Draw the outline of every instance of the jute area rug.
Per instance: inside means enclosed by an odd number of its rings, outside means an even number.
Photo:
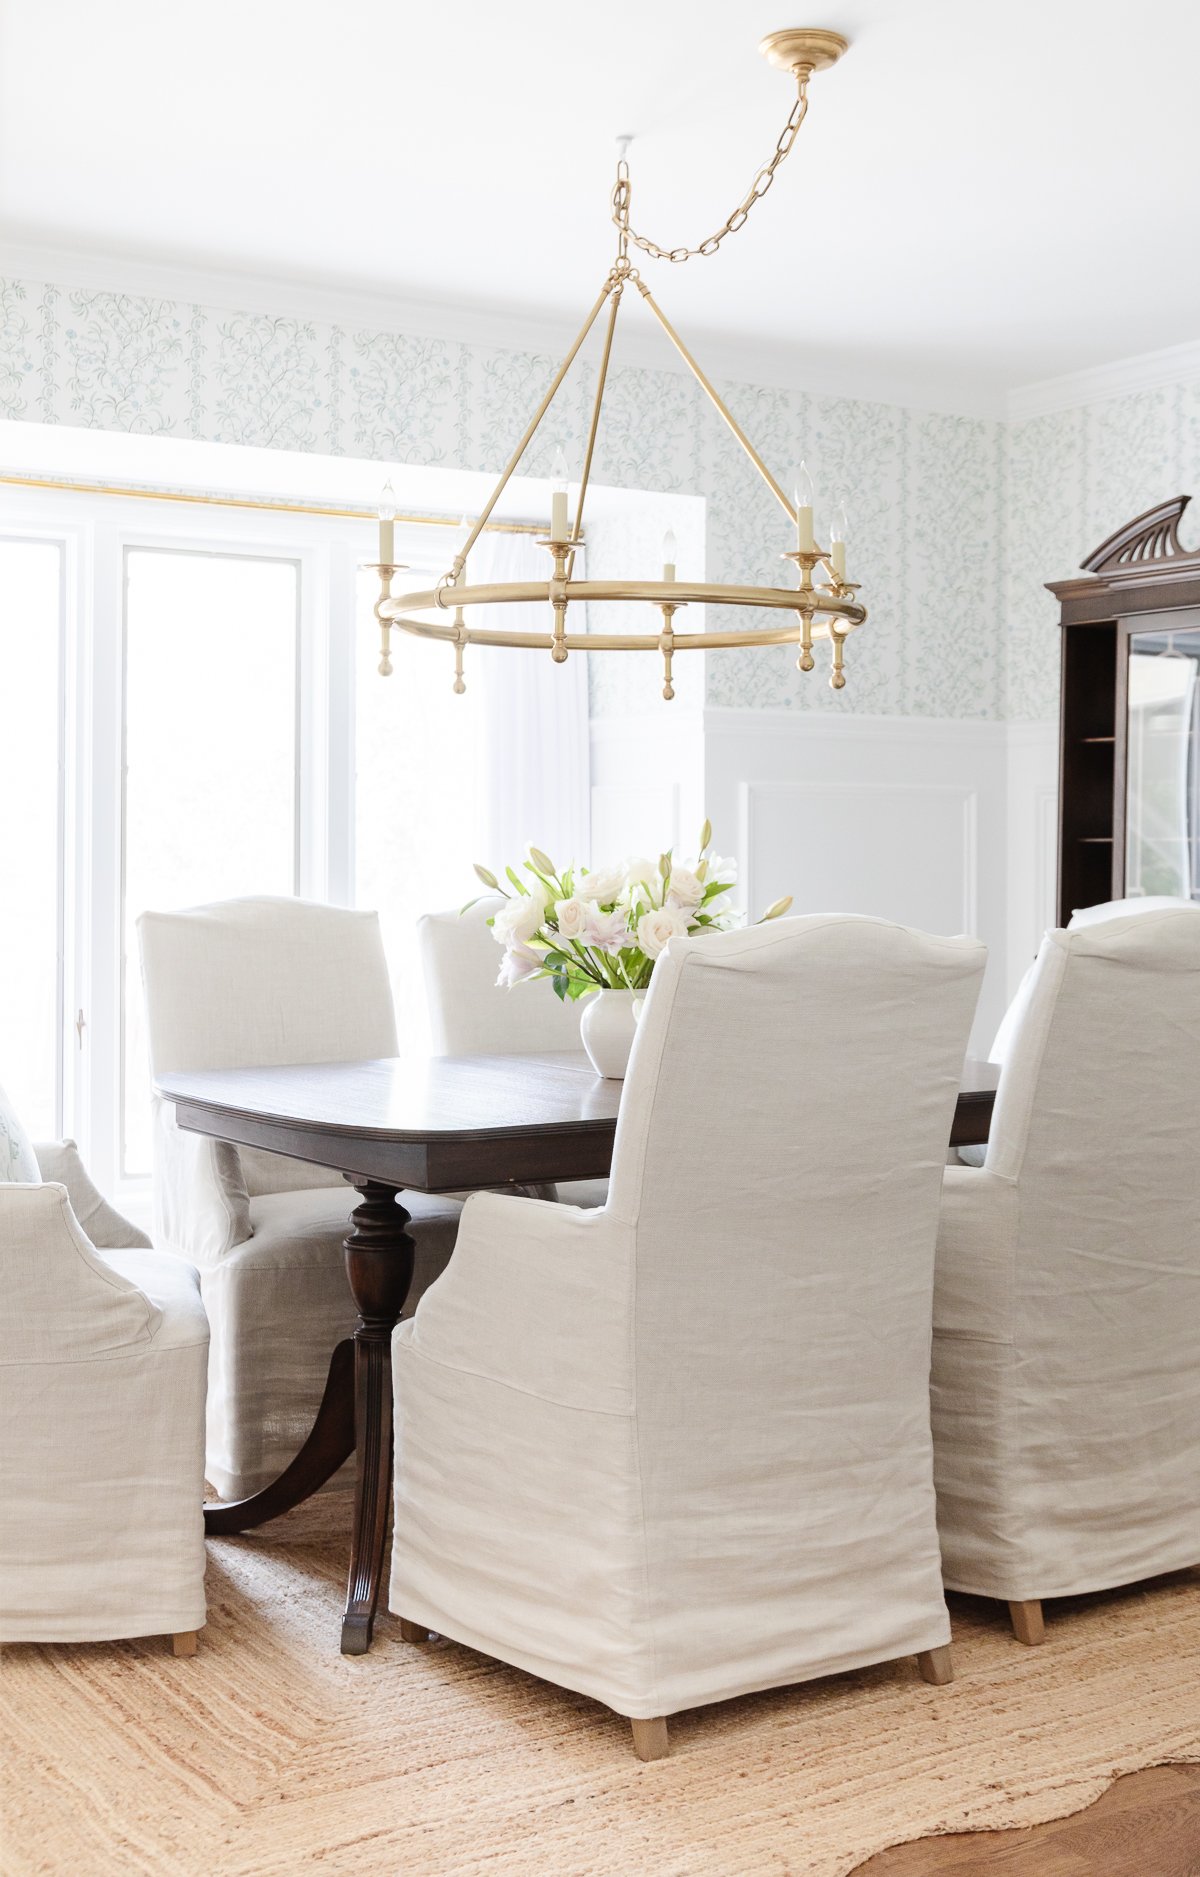
[[[0,1866],[5,1877],[61,1872],[74,1877],[283,1877],[307,1870],[389,1877],[743,1877],[842,1877],[878,1849],[929,1833],[1034,1824],[1088,1805],[1116,1775],[1161,1761],[1200,1760],[1196,1668],[1200,1655],[1200,1572],[1182,1573],[1127,1592],[1052,1605],[1049,1643],[1034,1651],[1014,1643],[997,1606],[954,1599],[956,1683],[931,1689],[907,1661],[739,1700],[674,1718],[670,1759],[644,1766],[632,1756],[626,1725],[598,1706],[446,1642],[422,1650],[400,1643],[396,1621],[384,1614],[370,1656],[346,1661],[337,1651],[347,1505],[339,1494],[303,1508],[256,1536],[210,1544],[208,1625],[194,1660],[174,1660],[164,1642],[6,1650],[0,1675]]]

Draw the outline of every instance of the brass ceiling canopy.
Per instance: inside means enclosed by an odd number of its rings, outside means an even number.
[[[800,28],[781,31],[768,35],[760,42],[759,51],[775,68],[799,76],[802,70],[806,75],[836,63],[848,49],[848,41],[840,34],[826,29]]]
[[[630,170],[622,147],[612,199],[612,219],[618,234],[617,252],[596,301],[451,566],[434,589],[393,597],[395,511],[389,487],[380,506],[379,597],[375,610],[381,632],[380,674],[391,675],[390,634],[393,626],[421,638],[445,641],[455,647],[455,692],[464,691],[463,654],[468,644],[548,650],[557,664],[574,652],[657,651],[663,660],[663,697],[673,698],[672,663],[675,653],[693,650],[798,644],[798,669],[812,670],[814,640],[830,641],[832,688],[845,685],[843,641],[868,616],[845,569],[846,523],[840,501],[834,511],[828,550],[814,539],[812,483],[802,461],[796,471],[792,499],[786,494],[654,298],[629,254],[631,247],[650,258],[678,263],[714,254],[745,222],[792,148],[807,111],[809,77],[842,57],[848,42],[832,30],[804,28],[770,34],[759,47],[771,64],[795,78],[797,97],[771,157],[758,170],[748,192],[723,224],[696,247],[662,247],[632,227]],[[781,555],[798,569],[796,586],[762,587],[676,579],[673,534],[664,539],[662,579],[574,580],[573,575],[618,314],[629,285],[640,295],[783,509],[795,534],[795,545]],[[556,456],[550,527],[542,543],[553,560],[553,571],[545,581],[470,585],[466,578],[467,559],[510,479],[523,459],[591,329],[606,307],[607,320],[573,518],[570,513],[567,465]],[[645,603],[661,616],[656,630],[628,633],[570,633],[566,625],[571,602],[591,600]],[[708,604],[764,610],[778,622],[732,630],[676,632],[675,614],[690,604]],[[550,609],[549,629],[543,633],[470,625],[467,617],[471,608],[541,601]]]

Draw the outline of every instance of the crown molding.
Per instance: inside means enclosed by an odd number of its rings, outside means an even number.
[[[1105,365],[1082,370],[1014,389],[1007,397],[1005,415],[1009,423],[1200,378],[1200,340],[1124,358]]]
[[[209,267],[205,268],[0,240],[0,276],[66,287],[174,300],[212,308],[399,332],[500,349],[561,355],[575,335],[576,322],[525,312],[407,298],[355,282],[337,284]],[[715,379],[997,421],[1004,413],[1003,392],[965,372],[950,378],[937,366],[906,366],[890,360],[807,355],[802,347],[692,329],[688,339],[709,375]],[[686,376],[688,370],[663,335],[650,325],[625,327],[621,337],[621,363]]]

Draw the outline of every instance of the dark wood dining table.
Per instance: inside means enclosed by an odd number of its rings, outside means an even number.
[[[358,1655],[369,1649],[380,1586],[391,1495],[391,1337],[411,1283],[414,1249],[400,1192],[436,1193],[604,1177],[610,1168],[622,1083],[599,1078],[583,1053],[396,1059],[174,1073],[157,1078],[183,1129],[315,1163],[341,1174],[359,1193],[345,1244],[347,1277],[358,1315],[353,1336],[337,1344],[312,1432],[285,1471],[263,1490],[239,1502],[205,1506],[206,1531],[214,1535],[236,1534],[261,1525],[308,1499],[355,1453],[356,1475],[348,1586],[341,1633],[341,1652]],[[986,1141],[998,1075],[994,1064],[966,1061],[950,1139],[955,1146]]]

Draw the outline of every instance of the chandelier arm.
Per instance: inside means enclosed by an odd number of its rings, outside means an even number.
[[[485,506],[476,520],[453,563],[449,578],[452,586],[458,583],[470,551],[484,528],[499,498],[523,456],[601,310],[614,290],[614,281],[611,275],[606,279],[602,289],[572,345],[559,367]]]
[[[636,282],[645,301],[703,389],[778,501],[794,527],[797,519],[794,507],[756,449],[657,302],[646,284],[639,277]]]
[[[571,535],[571,551],[566,563],[566,580],[571,580],[574,568],[575,550],[581,534],[584,506],[588,486],[616,324],[623,292],[623,281],[619,280],[612,289],[609,317],[600,364],[585,453],[575,517]]]

